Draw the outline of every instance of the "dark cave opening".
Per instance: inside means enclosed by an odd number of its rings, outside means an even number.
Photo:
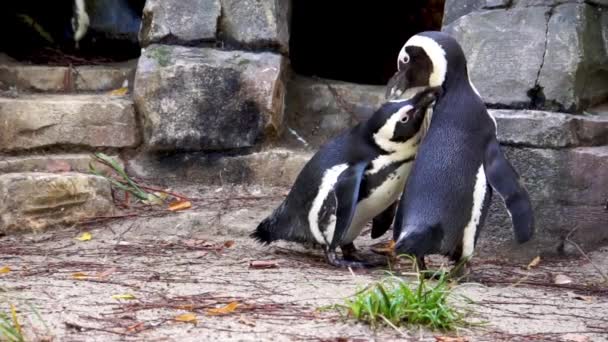
[[[290,56],[293,68],[297,74],[365,84],[384,85],[396,70],[396,59],[399,51],[408,38],[419,32],[430,30],[440,30],[443,16],[444,0],[337,1],[315,0],[293,0],[290,47]]]
[[[29,0],[9,1],[4,2],[0,11],[0,51],[19,61],[36,64],[61,65],[95,64],[122,61],[139,57],[141,49],[138,40],[138,34],[145,0],[55,0],[51,1]],[[84,4],[85,12],[90,22],[80,39],[76,39],[78,24],[74,26],[74,18],[83,18],[82,11],[77,11],[78,3]]]

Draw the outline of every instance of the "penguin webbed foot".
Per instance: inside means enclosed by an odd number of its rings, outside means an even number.
[[[449,271],[446,271],[438,269],[428,269],[425,262],[424,256],[414,256],[416,267],[416,271],[426,279],[430,280],[451,279],[459,280],[464,278],[466,275],[467,267],[468,263],[461,261],[455,264],[453,268]]]
[[[335,250],[330,250],[329,248],[325,248],[324,251],[326,260],[330,265],[341,268],[370,268],[388,265],[386,261],[370,261],[364,260],[359,256],[357,255],[357,251],[353,244],[349,244],[341,247],[343,254],[343,258],[338,257]]]

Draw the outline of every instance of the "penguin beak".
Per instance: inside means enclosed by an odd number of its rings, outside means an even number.
[[[388,101],[389,100],[401,97],[405,91],[408,87],[407,72],[407,67],[401,68],[401,62],[400,64],[400,68],[391,78],[388,82],[385,97]]]

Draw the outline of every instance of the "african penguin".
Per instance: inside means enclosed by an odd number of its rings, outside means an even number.
[[[469,80],[465,56],[458,42],[444,32],[422,32],[410,38],[403,47],[398,58],[398,71],[388,83],[387,97],[401,96],[410,88],[440,87],[444,90],[437,99],[430,115],[426,119],[431,122],[423,139],[399,204],[394,226],[395,249],[397,254],[409,254],[415,256],[420,269],[425,269],[424,255],[439,253],[464,263],[472,256],[477,239],[487,213],[493,190],[500,194],[511,217],[516,240],[520,243],[528,241],[534,234],[534,220],[532,206],[527,191],[519,180],[519,176],[502,152],[496,137],[496,122],[489,114],[478,92]]]
[[[286,198],[273,212],[270,216],[263,220],[250,236],[258,241],[267,244],[277,240],[282,240],[323,245],[327,262],[337,267],[366,267],[375,265],[361,260],[355,256],[356,250],[353,243],[367,223],[372,220],[372,238],[379,237],[389,229],[393,221],[396,204],[404,185],[417,151],[420,139],[419,131],[428,108],[437,97],[441,88],[432,88],[418,94],[410,100],[390,101],[384,104],[367,120],[326,143],[303,168]],[[341,247],[343,259],[336,257],[336,247]]]

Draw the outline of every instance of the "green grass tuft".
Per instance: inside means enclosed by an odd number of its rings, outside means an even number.
[[[416,283],[409,283],[402,279],[392,276],[368,286],[364,290],[360,291],[352,297],[345,300],[345,304],[336,306],[357,320],[362,321],[374,326],[386,323],[396,326],[407,324],[424,326],[433,330],[442,330],[447,331],[470,325],[465,320],[465,313],[448,302],[452,290],[448,278],[444,275],[440,275],[439,279],[431,284],[420,272]]]
[[[0,311],[0,340],[4,341],[5,340],[13,342],[21,342],[25,340],[22,331],[16,311],[15,307],[11,305],[11,313],[9,314]]]

